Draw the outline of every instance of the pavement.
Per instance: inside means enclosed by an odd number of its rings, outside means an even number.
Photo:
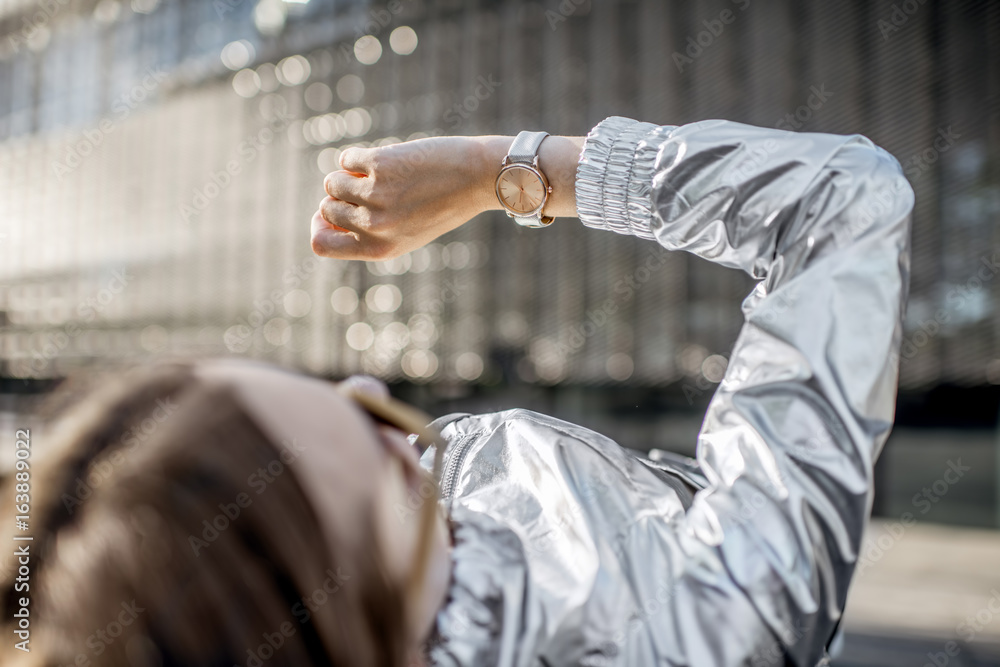
[[[844,651],[832,663],[838,667],[881,667],[908,666],[955,667],[1000,665],[1000,531],[918,523],[904,525],[897,521],[873,520],[866,535],[860,562],[850,589],[843,626],[845,630]]]

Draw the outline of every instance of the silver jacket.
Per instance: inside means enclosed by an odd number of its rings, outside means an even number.
[[[589,134],[577,171],[577,208],[584,225],[634,235],[747,272],[760,281],[742,304],[745,319],[725,375],[707,410],[697,443],[697,462],[671,457],[659,464],[637,456],[596,432],[521,408],[488,415],[450,415],[435,422],[448,442],[441,492],[454,526],[453,572],[448,601],[439,613],[428,654],[434,665],[507,666],[622,665],[817,665],[840,620],[871,504],[873,465],[889,433],[893,419],[903,312],[909,280],[909,233],[913,194],[896,160],[865,137],[779,131],[715,119],[672,128],[612,116]]]

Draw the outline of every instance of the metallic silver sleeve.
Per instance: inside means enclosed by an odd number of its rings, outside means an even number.
[[[454,525],[452,583],[428,647],[431,665],[445,666],[555,667],[673,665],[817,665],[840,618],[870,508],[872,467],[892,424],[902,314],[908,282],[909,216],[914,197],[895,160],[862,137],[788,133],[717,120],[673,128],[610,118],[588,136],[578,171],[577,202],[586,225],[637,235],[745,271],[762,280],[742,305],[747,319],[699,434],[697,476],[684,461],[654,466],[593,431],[527,410],[441,417],[436,423],[447,443],[441,497]],[[692,499],[680,479],[699,488]],[[421,462],[430,467],[434,452],[427,451]]]
[[[577,202],[583,224],[654,239],[667,249],[687,251],[762,279],[742,305],[746,320],[735,345],[725,377],[710,404],[698,439],[697,457],[710,486],[697,494],[685,516],[641,546],[650,553],[634,555],[635,567],[670,566],[674,589],[671,614],[661,616],[663,644],[669,664],[752,664],[761,644],[749,634],[761,621],[796,665],[815,665],[841,616],[871,503],[873,465],[889,433],[893,419],[901,325],[909,279],[909,233],[913,194],[895,159],[863,137],[788,132],[717,120],[661,128],[621,118],[608,118],[589,134],[578,169]]]

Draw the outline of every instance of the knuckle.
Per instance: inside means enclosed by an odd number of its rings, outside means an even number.
[[[378,209],[384,208],[385,198],[384,189],[380,184],[373,182],[365,184],[361,194],[366,204],[370,207]]]
[[[364,159],[369,166],[370,174],[373,174],[377,172],[383,167],[384,161],[380,146],[371,148],[364,149],[365,154]]]
[[[386,231],[390,226],[390,218],[383,210],[377,210],[367,209],[363,222],[366,228],[373,231]]]
[[[326,222],[333,224],[335,221],[335,211],[332,200],[325,200],[321,206],[320,209],[322,216]]]

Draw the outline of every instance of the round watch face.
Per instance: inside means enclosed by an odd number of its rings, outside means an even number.
[[[518,215],[528,215],[536,212],[544,203],[546,195],[546,186],[540,177],[532,170],[518,165],[514,165],[501,172],[497,184],[497,194],[503,204],[511,211]]]

